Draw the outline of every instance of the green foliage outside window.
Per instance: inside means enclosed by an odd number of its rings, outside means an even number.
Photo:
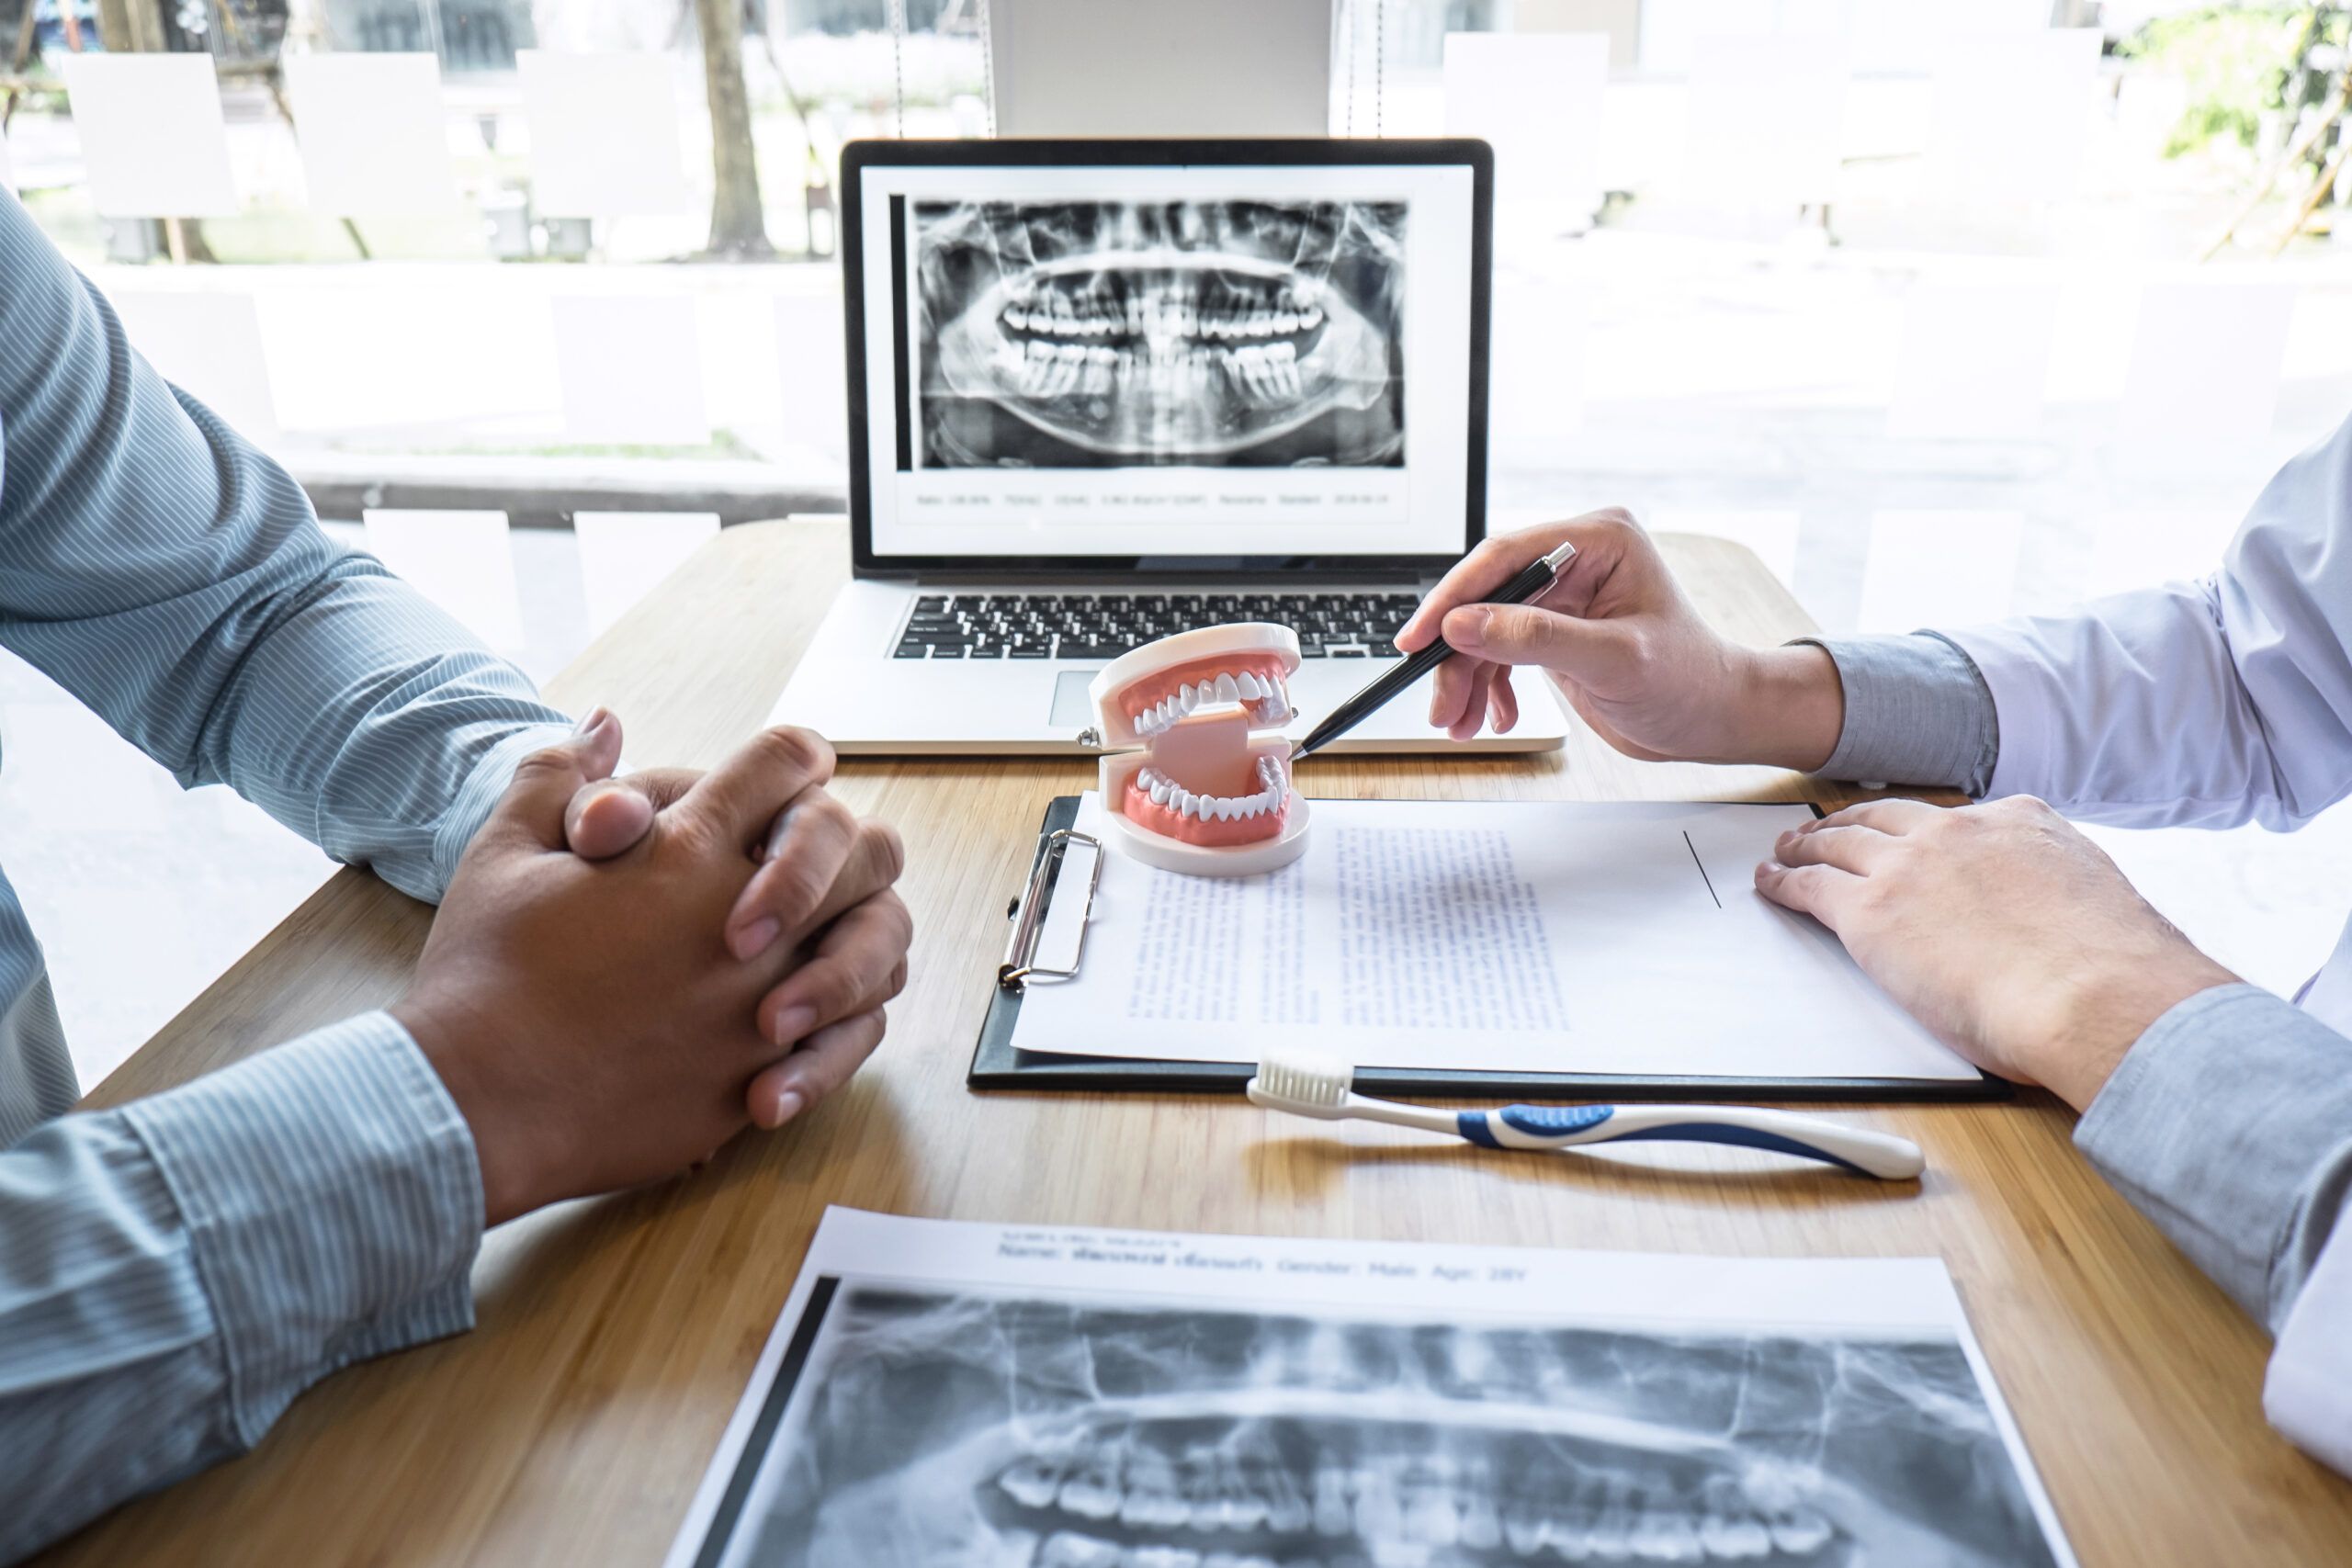
[[[2331,5],[2213,6],[2153,20],[2119,46],[2118,53],[2154,69],[2185,80],[2189,101],[2165,149],[2174,158],[2225,141],[2250,149],[2257,145],[2266,118],[2299,115],[2305,107],[2329,100],[2340,77],[2344,50],[2352,38],[2352,6]]]

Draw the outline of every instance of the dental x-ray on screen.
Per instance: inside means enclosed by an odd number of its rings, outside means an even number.
[[[1144,201],[1004,199],[913,203],[921,466],[929,468],[1396,467],[1404,463],[1406,203],[1365,200],[1188,199]]]

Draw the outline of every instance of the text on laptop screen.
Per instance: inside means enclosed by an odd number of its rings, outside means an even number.
[[[1464,548],[1470,432],[1474,173],[1466,164],[1293,166],[997,167],[870,166],[861,170],[862,352],[873,547],[877,556],[1446,556]]]

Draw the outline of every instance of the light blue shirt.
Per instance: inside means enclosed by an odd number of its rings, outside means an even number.
[[[1837,777],[1958,785],[1975,795],[2036,794],[2072,815],[2127,826],[2227,826],[2252,819],[2288,831],[2352,795],[2352,420],[2288,465],[2265,488],[2212,576],[2094,600],[2075,613],[1907,637],[1827,642],[1847,696],[1845,733],[1825,770]],[[2176,1005],[2136,1042],[2077,1124],[2075,1143],[2115,1186],[2277,1337],[2264,1401],[2273,1424],[2312,1454],[2349,1475],[2352,1469],[2352,922],[2326,963],[2291,1002],[2246,985],[2214,987]]]
[[[177,1089],[104,1113],[68,1114],[78,1094],[40,950],[13,890],[0,878],[0,1562],[13,1561],[118,1503],[248,1449],[303,1388],[342,1365],[470,1325],[469,1274],[484,1220],[478,1162],[465,1122],[413,1042],[380,1012],[325,1029]],[[133,355],[113,313],[0,190],[0,643],[48,673],[188,786],[223,781],[332,854],[433,902],[520,757],[569,729],[523,676],[373,560],[328,540],[294,480]]]

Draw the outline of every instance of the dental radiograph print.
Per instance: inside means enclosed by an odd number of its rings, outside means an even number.
[[[1488,1568],[1522,1563],[1751,1563],[1850,1568],[2018,1568],[2056,1562],[1958,1338],[1932,1330],[1894,1337],[1772,1331],[1654,1334],[1611,1327],[1463,1326],[1092,1298],[821,1281],[798,1332],[810,1349],[724,1562],[852,1568]]]
[[[1329,201],[1040,202],[915,203],[921,466],[944,468],[1014,468],[1402,466],[1404,419],[1403,301],[1406,203]]]

